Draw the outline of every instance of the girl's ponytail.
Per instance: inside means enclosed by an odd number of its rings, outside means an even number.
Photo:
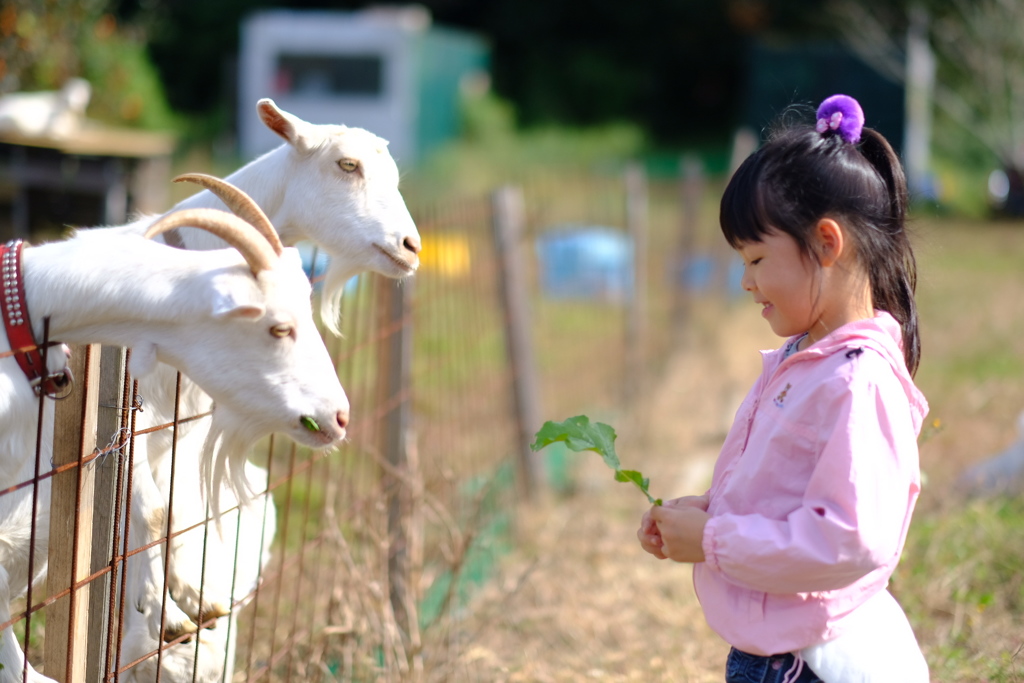
[[[864,127],[859,148],[866,160],[872,165],[884,182],[889,196],[889,215],[877,221],[876,229],[881,230],[883,243],[877,244],[876,257],[866,264],[870,274],[874,304],[876,308],[889,312],[901,324],[904,355],[909,372],[913,375],[916,371],[920,360],[920,344],[915,296],[916,284],[916,262],[906,229],[906,216],[908,201],[906,178],[896,153],[881,133]]]

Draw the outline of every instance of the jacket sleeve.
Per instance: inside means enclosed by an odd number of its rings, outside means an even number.
[[[895,377],[888,387],[866,381],[825,399],[834,427],[823,436],[821,453],[799,506],[781,520],[755,514],[725,514],[711,518],[704,530],[703,547],[709,568],[721,572],[730,583],[762,592],[787,593],[826,591],[846,587],[876,569],[897,563],[919,487],[916,435],[909,414],[906,396]]]

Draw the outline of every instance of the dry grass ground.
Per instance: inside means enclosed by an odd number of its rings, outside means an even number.
[[[505,681],[720,681],[727,646],[707,628],[692,589],[689,567],[655,559],[642,551],[634,535],[647,504],[635,490],[614,481],[600,458],[584,454],[576,460],[576,491],[569,497],[549,497],[523,506],[518,524],[516,550],[501,564],[498,577],[479,592],[461,628],[467,644],[452,680]],[[705,490],[720,442],[742,395],[759,370],[760,362],[756,349],[772,345],[771,333],[751,308],[732,309],[717,319],[725,323],[708,336],[694,332],[684,345],[688,351],[676,354],[646,401],[616,428],[620,435],[617,448],[625,466],[638,468],[651,478],[652,493],[666,497]],[[706,317],[711,311],[695,312],[696,317]],[[745,346],[750,353],[733,352]]]
[[[1015,658],[1022,641],[1018,605],[994,588],[975,604],[968,575],[978,575],[976,562],[995,564],[1024,556],[1024,546],[985,507],[963,518],[964,503],[951,493],[951,483],[962,467],[1006,446],[1015,437],[1015,418],[1024,405],[1024,346],[1024,225],[962,225],[938,223],[920,226],[921,309],[925,354],[918,382],[931,401],[933,418],[941,419],[942,429],[922,446],[922,467],[928,479],[895,592],[907,604],[937,682],[1017,681]],[[634,535],[646,504],[636,491],[613,481],[601,459],[584,454],[577,460],[576,489],[570,496],[549,496],[523,505],[518,517],[515,548],[500,564],[495,579],[482,588],[448,633],[452,667],[426,665],[436,679],[461,681],[721,681],[727,646],[707,628],[692,589],[689,567],[655,560],[641,550]],[[643,403],[618,425],[618,450],[625,466],[642,470],[650,479],[653,494],[667,497],[702,491],[735,407],[761,368],[757,350],[779,344],[748,302],[694,311],[689,335]],[[956,534],[972,536],[975,522],[995,539],[985,558],[976,547],[960,551]]]

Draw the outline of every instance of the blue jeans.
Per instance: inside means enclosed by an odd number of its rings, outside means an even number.
[[[769,656],[754,655],[732,648],[729,654],[726,665],[726,683],[781,683],[794,665],[795,657],[791,653]],[[795,679],[793,683],[822,683],[821,679],[804,663],[801,674]]]

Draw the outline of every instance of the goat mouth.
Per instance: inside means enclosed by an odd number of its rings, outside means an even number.
[[[346,435],[346,430],[342,428],[333,432],[329,429],[323,429],[311,416],[301,416],[299,422],[301,428],[300,433],[305,437],[304,440],[311,445],[319,447],[326,447],[343,440]]]
[[[414,256],[410,259],[406,259],[401,257],[392,250],[374,242],[373,246],[393,263],[402,271],[407,274],[415,271],[417,266],[418,259]]]
[[[319,445],[324,448],[336,445],[342,442],[346,436],[346,432],[344,430],[339,434],[332,435],[326,432],[321,432],[318,438],[320,442]]]
[[[340,435],[330,433],[322,430],[318,432],[310,432],[303,429],[302,434],[298,439],[306,443],[310,447],[315,448],[325,448],[340,442],[344,439],[345,434],[344,432]]]

